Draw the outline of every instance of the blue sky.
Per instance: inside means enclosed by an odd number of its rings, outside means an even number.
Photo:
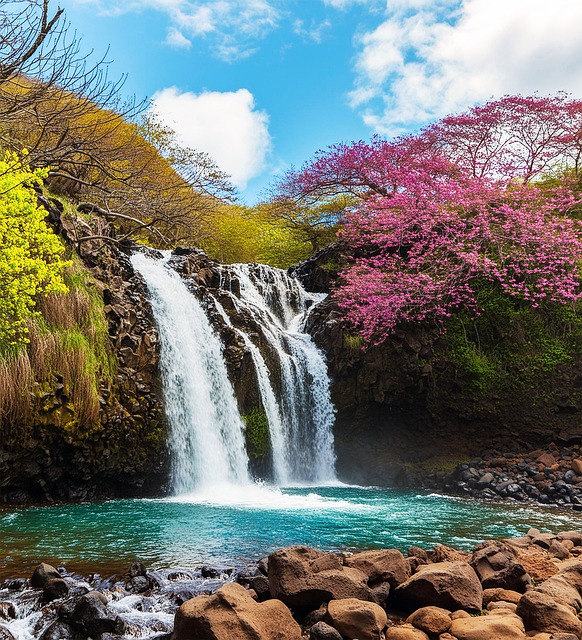
[[[480,101],[510,93],[553,93],[563,90],[582,97],[582,75],[579,70],[582,48],[579,27],[582,22],[582,0],[426,0],[61,0],[69,21],[83,38],[84,46],[102,54],[108,46],[112,77],[128,74],[123,92],[153,99],[160,116],[177,131],[184,144],[209,152],[239,187],[243,200],[252,205],[280,172],[292,165],[299,166],[317,150],[338,141],[366,138],[375,133],[389,136],[415,130],[422,124]]]

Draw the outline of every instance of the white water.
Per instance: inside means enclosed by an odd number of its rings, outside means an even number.
[[[239,305],[247,309],[261,326],[263,335],[277,354],[281,387],[277,404],[273,408],[272,401],[276,396],[272,390],[267,394],[262,394],[264,406],[269,422],[275,481],[281,485],[299,482],[322,484],[335,481],[335,457],[333,447],[333,435],[334,409],[331,400],[329,380],[325,360],[309,335],[301,332],[310,308],[324,297],[306,292],[297,280],[288,276],[284,271],[263,265],[236,264],[229,267],[240,284]]]
[[[223,268],[223,293],[231,297],[235,311],[229,316],[216,295],[214,303],[224,322],[236,332],[252,358],[261,405],[269,425],[273,476],[275,483],[281,486],[299,483],[323,485],[336,482],[332,429],[334,417],[326,365],[322,355],[309,336],[300,332],[309,310],[322,296],[308,294],[297,281],[280,270],[261,265],[239,265]],[[160,261],[138,254],[131,258],[135,268],[145,279],[160,336],[160,361],[163,379],[165,407],[170,426],[169,444],[172,461],[172,486],[174,495],[196,500],[211,491],[232,495],[235,486],[249,486],[248,458],[245,449],[244,424],[238,410],[232,383],[229,379],[220,341],[200,303],[168,262],[170,254]],[[268,365],[258,345],[257,327],[276,358]],[[237,327],[236,316],[241,313],[250,314],[258,326],[252,329]],[[241,285],[232,288],[234,279]]]
[[[132,258],[133,265],[146,281],[150,295],[150,300],[160,335],[160,363],[163,377],[165,408],[170,426],[169,444],[172,463],[172,486],[175,494],[185,494],[220,483],[246,484],[250,482],[244,436],[244,425],[239,413],[232,385],[229,380],[220,340],[211,325],[201,305],[177,273],[167,266],[168,256],[163,260],[156,260],[137,253]]]

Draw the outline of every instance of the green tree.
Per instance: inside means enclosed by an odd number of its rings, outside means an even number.
[[[24,166],[14,154],[7,153],[0,163],[0,349],[5,352],[28,341],[26,322],[29,317],[39,312],[35,310],[38,299],[52,292],[64,293],[68,290],[62,278],[62,269],[70,264],[62,259],[64,248],[58,237],[45,224],[46,211],[38,207],[36,194],[31,186],[47,175],[45,171],[32,171]]]

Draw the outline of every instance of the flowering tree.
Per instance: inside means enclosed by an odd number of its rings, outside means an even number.
[[[335,296],[350,322],[368,341],[380,342],[401,322],[417,322],[429,318],[442,324],[447,317],[461,308],[480,313],[479,293],[486,285],[535,306],[548,302],[569,303],[577,301],[582,294],[578,265],[582,254],[582,223],[567,216],[578,203],[566,180],[548,186],[532,180],[545,169],[574,150],[575,129],[563,117],[552,120],[551,113],[566,104],[564,96],[532,104],[533,99],[508,98],[478,114],[476,110],[438,124],[419,135],[390,142],[381,139],[331,147],[295,175],[295,188],[308,196],[347,192],[357,196],[357,204],[347,213],[343,234],[355,256]],[[508,138],[509,119],[515,134]]]

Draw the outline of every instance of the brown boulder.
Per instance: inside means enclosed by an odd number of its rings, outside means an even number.
[[[568,540],[572,542],[574,546],[582,546],[582,533],[575,531],[565,531],[559,533],[557,537],[560,541]]]
[[[469,564],[462,562],[443,562],[420,567],[414,575],[396,589],[395,593],[402,606],[414,609],[425,606],[435,606],[450,610],[463,609],[470,611],[480,611],[482,607],[483,591],[476,573]]]
[[[388,549],[384,550],[376,550],[357,553],[345,560],[345,565],[359,570],[368,575],[368,584],[371,585],[381,582],[389,582],[391,587],[394,588],[406,581],[410,575],[409,568],[402,553],[394,549]]]
[[[516,561],[516,551],[506,544],[500,541],[489,541],[481,544],[476,547],[470,561],[471,565],[478,575],[484,589],[494,588],[498,587],[523,593],[525,589],[531,582],[530,578],[522,564]]]
[[[300,546],[281,549],[269,555],[269,588],[272,596],[281,600],[291,606],[295,606],[317,608],[321,603],[336,599],[355,598],[366,601],[374,600],[374,594],[367,584],[368,576],[358,569],[343,566],[340,557],[335,554]]]
[[[582,475],[582,460],[578,459],[574,459],[571,466],[572,470],[578,475]]]
[[[574,609],[555,600],[552,596],[532,590],[523,595],[518,604],[517,613],[523,620],[526,629],[552,633],[557,632],[573,633],[582,637],[582,623],[576,616]]]
[[[483,605],[486,606],[491,602],[502,601],[517,604],[521,598],[522,594],[515,591],[498,588],[492,589],[484,589],[483,596]]]
[[[386,640],[429,640],[429,635],[409,624],[405,624],[403,625],[391,627],[385,635]]]
[[[459,619],[453,621],[451,626],[450,633],[459,640],[525,640],[526,636],[522,620],[516,615],[509,614],[501,616],[481,616]]]
[[[35,569],[31,577],[30,582],[31,586],[35,588],[43,588],[46,582],[50,579],[60,579],[61,576],[57,570],[52,566],[46,563],[40,563]]]
[[[427,606],[419,609],[413,613],[407,618],[406,622],[430,635],[437,635],[448,631],[451,626],[450,612],[439,607],[431,606]]]
[[[187,601],[176,611],[173,640],[235,640],[301,640],[301,628],[293,619],[289,609],[279,600],[271,600],[261,603],[256,602],[249,591],[237,583],[228,583],[211,596],[200,596]]]
[[[330,624],[343,636],[360,640],[382,640],[383,632],[388,623],[386,612],[377,604],[370,602],[366,602],[353,598],[337,600],[330,600],[328,607],[328,616]]]

